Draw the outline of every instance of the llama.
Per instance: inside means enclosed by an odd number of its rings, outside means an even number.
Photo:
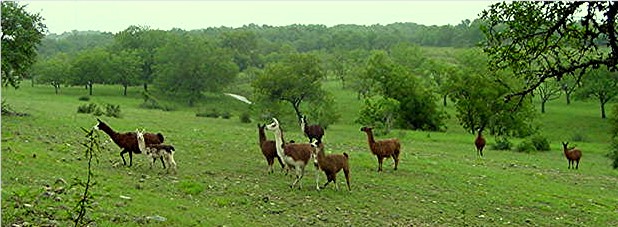
[[[136,134],[135,132],[131,132],[121,133],[115,131],[105,123],[98,119],[97,118],[98,123],[93,128],[104,131],[122,150],[120,153],[124,166],[126,163],[124,156],[125,153],[129,153],[130,162],[129,166],[132,166],[132,153],[140,154],[141,152],[138,146]],[[164,139],[163,135],[160,133],[155,134],[151,133],[144,133],[144,137],[146,145],[157,144],[163,143]]]
[[[285,167],[280,157],[278,156],[275,141],[271,140],[267,140],[264,129],[266,126],[265,124],[259,125],[261,124],[258,124],[259,144],[262,152],[264,156],[265,157],[269,167],[269,169],[268,173],[272,173],[273,169],[274,159],[277,158],[283,170]],[[290,142],[293,143],[293,141]]]
[[[144,132],[137,130],[136,135],[139,149],[154,160],[151,162],[150,167],[151,169],[157,158],[161,159],[162,164],[164,169],[166,168],[164,159],[171,165],[168,169],[168,172],[171,167],[175,174],[176,172],[177,165],[173,157],[175,149],[172,145],[160,144],[154,144],[146,145],[144,136]]]
[[[477,151],[477,152],[482,158],[483,154],[483,148],[485,147],[486,143],[486,142],[482,135],[482,129],[479,129],[478,132],[477,136],[475,140],[475,144]]]
[[[319,125],[307,125],[306,117],[304,114],[300,119],[300,124],[301,130],[309,139],[309,143],[311,143],[313,139],[315,139],[321,142],[321,140],[324,134],[324,129]]]
[[[377,171],[380,172],[382,171],[382,164],[384,158],[392,157],[394,161],[394,170],[397,170],[398,165],[399,161],[399,156],[401,149],[400,143],[398,139],[390,139],[378,141],[375,141],[372,131],[372,128],[368,127],[362,127],[359,131],[363,131],[367,134],[369,146],[373,154],[377,156],[379,166]]]
[[[568,142],[562,142],[563,148],[564,153],[569,163],[568,169],[569,168],[570,170],[572,165],[576,165],[574,169],[578,169],[579,162],[582,155],[582,154],[581,150],[577,149],[574,147],[569,149],[567,146],[568,146]]]
[[[320,169],[324,172],[327,177],[327,182],[321,187],[324,188],[332,181],[335,185],[336,189],[339,190],[336,180],[336,176],[339,171],[343,169],[346,179],[347,186],[349,191],[351,191],[349,176],[350,169],[349,168],[349,157],[347,153],[339,154],[333,154],[325,155],[324,150],[324,144],[317,140],[313,142],[312,141],[311,145],[315,150],[313,154],[314,162],[319,168],[317,171]],[[320,191],[319,182],[319,174],[316,174],[316,189]]]
[[[275,135],[275,140],[277,152],[278,155],[284,162],[289,168],[294,167],[296,171],[296,179],[290,186],[292,189],[298,183],[300,189],[303,187],[300,181],[304,175],[305,168],[312,156],[313,150],[310,144],[293,143],[283,144],[283,133],[280,127],[278,120],[275,118],[273,118],[273,123],[266,126],[266,129],[273,132]]]

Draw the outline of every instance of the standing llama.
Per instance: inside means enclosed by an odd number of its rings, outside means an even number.
[[[568,168],[571,169],[571,165],[575,165],[575,169],[578,169],[579,162],[581,157],[582,157],[582,153],[581,150],[577,149],[574,147],[569,149],[567,146],[568,146],[568,142],[562,142],[563,148],[564,153],[569,163],[569,164]]]
[[[132,166],[132,153],[140,154],[141,152],[138,146],[137,140],[137,136],[135,132],[131,132],[121,133],[115,131],[105,123],[98,119],[97,118],[98,123],[93,128],[104,131],[122,150],[120,153],[124,166],[126,163],[124,156],[125,153],[129,153],[130,162],[129,166]],[[144,133],[144,136],[146,145],[163,143],[164,139],[163,135],[160,133],[155,134],[151,133]]]
[[[167,168],[168,173],[171,167],[174,173],[176,173],[177,165],[175,161],[173,156],[175,152],[175,148],[171,145],[163,144],[154,144],[146,145],[143,131],[136,130],[136,133],[138,144],[139,149],[147,155],[152,158],[153,161],[149,164],[151,169],[158,157],[161,161],[165,170],[166,168],[164,158],[170,166],[170,168]]]
[[[317,140],[311,143],[311,145],[315,150],[313,154],[314,158],[314,163],[319,167],[318,172],[320,168],[324,172],[327,177],[327,182],[321,187],[324,188],[332,181],[335,185],[336,189],[339,190],[336,180],[336,176],[339,171],[343,169],[346,179],[347,186],[349,191],[351,191],[349,175],[350,171],[349,162],[348,163],[349,158],[348,154],[344,152],[343,154],[331,154],[325,155],[324,150],[324,144]],[[319,182],[319,172],[316,175],[316,189],[320,191]]]
[[[261,124],[258,124],[259,142],[260,147],[263,154],[266,159],[267,163],[268,163],[269,169],[268,173],[272,173],[273,171],[274,159],[276,158],[280,164],[283,170],[285,168],[284,164],[279,156],[278,157],[275,141],[271,140],[267,140],[264,129],[266,126],[265,124],[259,125]],[[290,142],[293,143],[293,141]]]
[[[481,156],[482,158],[483,154],[483,150],[486,144],[486,140],[483,138],[482,133],[482,128],[478,130],[478,132],[477,136],[475,140],[475,145],[477,150],[477,154]]]
[[[359,131],[364,131],[367,135],[368,139],[369,147],[373,154],[377,156],[379,166],[377,171],[379,172],[382,171],[382,166],[384,158],[392,157],[394,161],[394,170],[397,170],[401,148],[400,143],[398,139],[390,139],[378,141],[375,141],[372,131],[372,128],[368,127],[362,127]]]
[[[276,149],[278,155],[284,162],[289,167],[294,167],[296,171],[296,179],[290,186],[292,189],[298,183],[300,189],[303,187],[300,181],[304,175],[305,168],[312,156],[313,150],[310,144],[293,143],[283,144],[283,133],[280,127],[278,120],[275,118],[273,118],[273,123],[266,126],[266,129],[273,132],[275,136]]]
[[[321,140],[324,134],[324,129],[319,125],[308,125],[306,120],[306,116],[304,114],[300,119],[300,126],[302,131],[309,139],[309,143],[310,143],[315,139],[321,142]]]

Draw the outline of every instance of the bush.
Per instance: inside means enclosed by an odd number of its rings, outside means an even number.
[[[100,109],[97,104],[93,103],[88,103],[90,104],[86,104],[79,106],[77,112],[80,113],[84,113],[88,114],[98,112],[102,113],[102,111]],[[98,114],[97,116],[99,116]]]
[[[528,140],[524,140],[515,147],[515,151],[518,152],[522,152],[529,153],[533,151],[536,151],[535,145],[530,141]]]
[[[80,101],[90,101],[90,96],[82,96],[77,99]]]
[[[251,121],[250,114],[246,112],[244,113],[242,113],[239,117],[241,123],[251,123]]]
[[[107,104],[106,105],[106,111],[105,115],[111,117],[120,118],[120,111],[121,113],[120,107],[119,105]]]
[[[497,139],[494,145],[492,145],[492,149],[495,150],[510,150],[512,145],[512,144],[507,138],[503,137]]]
[[[611,160],[613,160],[612,165],[614,169],[618,169],[618,139],[614,139],[612,145],[612,150],[608,155]]]
[[[225,112],[221,114],[221,117],[224,119],[229,119],[231,117],[231,113],[227,112]]]
[[[584,135],[578,133],[574,133],[571,139],[571,140],[577,142],[585,142],[586,139]]]
[[[531,142],[537,151],[549,151],[550,149],[550,144],[547,139],[547,138],[541,135],[537,135],[530,138],[530,142]]]
[[[200,112],[196,113],[196,117],[201,117],[218,118],[220,116],[219,112],[215,109],[213,109],[209,112]]]

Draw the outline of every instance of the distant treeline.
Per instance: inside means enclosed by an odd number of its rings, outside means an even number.
[[[315,50],[319,50],[332,52],[359,49],[372,50],[381,49],[385,50],[401,42],[407,42],[422,46],[447,47],[469,47],[474,46],[484,38],[483,34],[479,28],[481,22],[477,20],[472,21],[465,19],[459,25],[427,26],[414,23],[396,23],[385,25],[338,25],[330,27],[323,25],[303,25],[297,24],[285,26],[275,26],[250,24],[239,28],[221,27],[184,31],[180,29],[172,29],[167,32],[185,32],[217,37],[228,35],[232,33],[242,33],[254,42],[256,48],[260,49],[259,52],[266,53],[284,47],[293,49],[299,52],[307,52]],[[114,34],[108,32],[88,31],[73,31],[60,34],[51,34],[46,36],[39,47],[39,55],[44,58],[51,56],[59,52],[70,53],[92,48],[110,46],[114,41]],[[228,45],[235,45],[233,42]]]

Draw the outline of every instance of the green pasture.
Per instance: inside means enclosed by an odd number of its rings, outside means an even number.
[[[98,133],[104,146],[93,166],[95,185],[91,189],[94,203],[87,215],[99,226],[499,226],[618,226],[618,171],[612,169],[607,155],[609,148],[609,122],[601,119],[597,103],[577,101],[568,106],[560,99],[549,102],[543,115],[539,114],[538,122],[543,136],[548,137],[552,151],[525,153],[487,149],[483,158],[477,157],[473,144],[474,136],[465,132],[456,121],[452,104],[444,108],[450,115],[447,132],[431,132],[398,130],[377,139],[398,137],[402,143],[400,168],[394,172],[391,158],[385,161],[385,172],[377,173],[377,159],[369,152],[366,136],[354,120],[362,103],[353,92],[341,89],[339,82],[329,81],[323,86],[334,95],[342,119],[327,129],[324,139],[327,154],[347,152],[350,156],[352,192],[345,190],[343,173],[339,173],[340,192],[331,185],[320,192],[315,189],[315,168],[307,167],[301,190],[288,188],[294,177],[282,173],[278,165],[274,174],[267,174],[267,164],[258,147],[257,123],[271,123],[260,121],[241,123],[239,115],[250,107],[227,96],[209,95],[207,100],[192,108],[166,100],[175,107],[174,112],[139,108],[143,101],[139,87],[130,87],[128,96],[124,97],[120,86],[96,85],[90,101],[79,101],[88,92],[82,87],[63,87],[57,96],[52,87],[42,86],[31,87],[27,81],[20,89],[2,88],[2,97],[14,110],[31,114],[25,117],[2,116],[2,170],[2,226],[17,224],[68,226],[77,200],[84,188],[70,185],[87,177],[87,162],[82,144],[85,138],[81,127],[89,129],[96,124],[96,115],[76,113],[77,107],[87,103],[120,105],[122,118],[98,117],[120,133],[140,128],[165,134],[165,142],[176,147],[175,159],[178,164],[178,174],[167,174],[158,161],[152,170],[145,155],[134,155],[132,167],[123,166],[118,148],[103,131]],[[562,152],[561,141],[567,141],[584,151],[579,170],[567,170],[567,161]],[[196,112],[215,108],[232,113],[231,119],[196,117]],[[286,138],[306,142],[297,125],[282,124]],[[496,139],[487,136],[489,147]],[[522,139],[510,139],[516,146]],[[268,139],[274,139],[272,132],[267,132]],[[326,180],[321,172],[320,185]]]

